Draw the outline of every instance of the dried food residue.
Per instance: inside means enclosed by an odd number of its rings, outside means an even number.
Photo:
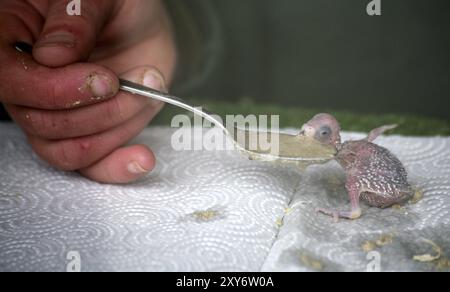
[[[361,248],[364,252],[369,252],[381,247],[391,244],[393,241],[394,236],[390,234],[386,234],[384,235],[379,235],[381,236],[377,239],[372,241],[366,241],[362,243]]]

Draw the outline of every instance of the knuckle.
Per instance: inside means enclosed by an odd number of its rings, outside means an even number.
[[[62,148],[63,146],[56,142],[52,144],[47,141],[32,135],[27,135],[31,146],[34,151],[40,158],[48,163],[57,169],[65,171],[71,171],[76,169],[67,162],[66,154],[66,150]]]
[[[125,122],[126,118],[125,117],[125,106],[122,101],[119,98],[115,97],[117,98],[113,98],[107,107],[106,113],[108,120],[112,121],[116,121],[121,124]]]
[[[55,139],[63,136],[65,132],[69,129],[70,123],[67,119],[63,119],[64,123],[61,123],[60,119],[54,114],[40,111],[33,111],[25,114],[25,122],[29,131],[30,131],[35,135],[44,138],[51,139]]]
[[[14,96],[19,97],[24,101],[29,101],[24,103],[30,106],[37,108],[45,108],[54,109],[56,106],[57,96],[57,92],[54,79],[46,71],[42,70],[38,70],[33,74],[25,77],[19,86],[15,87]]]
[[[43,89],[42,91],[44,95],[43,98],[45,101],[45,107],[47,107],[51,109],[56,109],[61,108],[60,101],[58,97],[58,93],[59,91],[56,84],[50,81],[46,81],[48,82],[42,82]]]
[[[71,27],[72,31],[80,36],[84,35],[84,34],[92,28],[92,21],[93,17],[91,12],[87,9],[89,8],[83,8],[84,11],[82,11],[81,15],[78,16],[76,20],[76,25],[73,27]]]
[[[29,131],[34,135],[40,137],[44,137],[48,131],[48,122],[44,114],[39,111],[31,111],[27,113],[25,113],[25,118],[26,120],[25,124]]]
[[[58,27],[61,29],[68,30],[76,36],[79,37],[91,37],[94,30],[97,29],[96,23],[99,18],[100,11],[97,7],[96,1],[84,1],[80,8],[80,13],[77,17],[65,18],[58,18],[54,25],[56,26],[51,29],[54,30]]]
[[[42,83],[44,87],[42,91],[44,95],[45,100],[45,104],[44,108],[52,110],[64,110],[69,109],[74,106],[72,100],[75,99],[71,94],[71,88],[67,86],[67,81],[63,72],[62,71],[60,76],[56,78],[53,78],[49,81]]]
[[[65,141],[57,142],[55,145],[51,146],[51,150],[49,152],[49,159],[52,165],[61,170],[66,171],[74,171],[79,169],[83,167],[83,162],[85,158],[85,151],[79,146],[80,142],[76,140],[67,140]]]

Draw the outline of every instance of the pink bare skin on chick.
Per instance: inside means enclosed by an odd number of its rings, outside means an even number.
[[[385,126],[372,130],[366,139],[355,141],[350,141],[341,143],[339,123],[334,117],[328,114],[318,114],[303,126],[301,130],[300,135],[312,137],[322,143],[332,145],[336,147],[337,151],[335,158],[338,163],[343,167],[347,175],[346,188],[350,198],[351,207],[350,211],[338,211],[321,208],[317,209],[317,211],[333,217],[336,221],[340,218],[355,219],[361,217],[360,199],[372,206],[380,208],[386,208],[398,203],[402,203],[411,197],[413,192],[407,180],[407,173],[401,162],[387,149],[372,143],[381,134],[396,127],[396,125]]]

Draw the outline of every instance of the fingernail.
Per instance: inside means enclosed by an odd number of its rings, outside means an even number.
[[[94,97],[99,98],[112,96],[114,93],[114,91],[112,87],[112,81],[106,76],[98,74],[92,74],[88,79],[88,85]]]
[[[149,171],[142,167],[138,162],[134,161],[133,161],[129,163],[127,167],[128,171],[132,174],[136,174],[139,175],[144,174],[149,172]]]
[[[57,32],[50,34],[39,40],[36,46],[39,47],[48,47],[57,46],[74,47],[75,43],[75,40],[73,35],[67,32]]]
[[[159,91],[167,92],[165,81],[163,77],[160,73],[155,70],[149,70],[144,73],[143,80],[143,85]]]

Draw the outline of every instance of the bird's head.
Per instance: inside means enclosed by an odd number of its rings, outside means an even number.
[[[331,145],[339,149],[341,144],[340,130],[340,126],[337,120],[333,116],[329,114],[322,113],[313,117],[312,119],[302,126],[301,130],[299,135],[313,138],[318,141],[324,144]]]

